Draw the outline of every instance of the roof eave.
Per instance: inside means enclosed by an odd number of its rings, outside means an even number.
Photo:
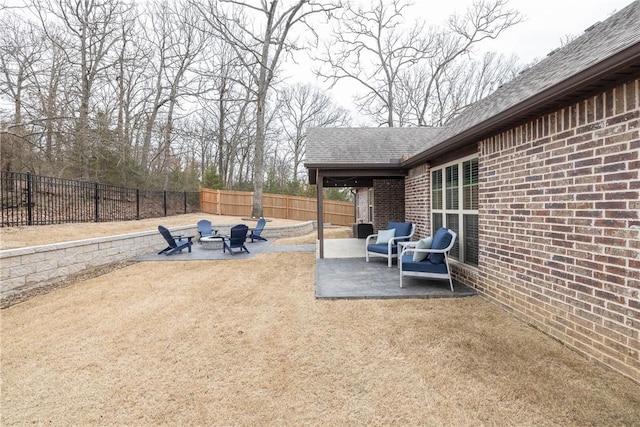
[[[402,162],[401,166],[409,168],[419,165],[439,156],[477,142],[504,129],[506,125],[521,122],[531,117],[533,112],[551,111],[578,97],[577,92],[581,98],[601,88],[614,85],[640,74],[640,43],[636,43],[601,62],[577,74],[486,120],[440,143],[417,154]]]
[[[390,163],[304,163],[305,168],[310,169],[323,169],[321,170],[330,169],[348,169],[352,170],[367,169],[395,169],[401,167],[401,161]]]
[[[313,164],[310,163],[304,164],[308,171],[309,184],[314,185],[317,183],[317,175],[324,177],[330,176],[337,177],[366,177],[370,178],[383,177],[405,177],[408,173],[408,169],[400,167],[400,162],[383,164],[378,163],[358,164],[321,164],[317,163]]]

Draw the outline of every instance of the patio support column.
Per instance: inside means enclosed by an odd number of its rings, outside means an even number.
[[[323,177],[318,168],[316,171],[317,201],[317,224],[318,230],[319,252],[319,258],[322,259],[324,258],[324,247],[323,206]]]

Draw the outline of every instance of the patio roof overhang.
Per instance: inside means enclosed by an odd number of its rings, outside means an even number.
[[[403,178],[407,176],[408,170],[400,167],[399,163],[395,164],[372,164],[368,165],[358,164],[307,164],[309,183],[316,186],[320,178],[322,183],[323,187],[372,187],[374,179],[381,178],[387,179],[392,178]]]

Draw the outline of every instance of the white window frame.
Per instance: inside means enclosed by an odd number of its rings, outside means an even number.
[[[464,174],[463,165],[465,162],[480,158],[476,153],[438,166],[430,168],[429,173],[431,207],[430,217],[431,235],[435,233],[433,221],[433,213],[441,214],[443,226],[449,228],[447,221],[447,214],[457,214],[458,220],[458,230],[456,230],[458,237],[459,256],[451,258],[472,267],[477,267],[476,264],[466,263],[464,246],[466,241],[464,226],[464,214],[477,215],[479,219],[479,213],[477,209],[463,209],[464,205]],[[459,204],[457,210],[449,210],[446,208],[447,204],[446,178],[446,169],[454,165],[458,165],[458,196]],[[433,209],[433,171],[442,170],[442,209]]]

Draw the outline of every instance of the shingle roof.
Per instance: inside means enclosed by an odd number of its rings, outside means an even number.
[[[523,119],[529,113],[553,107],[552,103],[566,100],[571,92],[585,94],[593,82],[581,79],[587,71],[598,69],[600,80],[610,72],[605,61],[632,50],[627,67],[635,67],[634,72],[639,73],[638,52],[640,45],[640,0],[636,0],[604,22],[596,24],[579,37],[499,88],[495,92],[471,106],[444,128],[329,128],[309,130],[305,165],[309,167],[324,165],[385,164],[394,163],[408,153],[416,156],[405,164],[409,164],[424,160],[430,152],[442,151],[476,140],[482,133],[497,129],[501,125]]]
[[[403,156],[415,153],[420,150],[433,139],[435,135],[441,129],[425,127],[421,128],[319,128],[309,129],[307,136],[307,148],[305,165],[310,166],[316,166],[329,164],[350,165],[362,164],[375,165],[393,164],[398,167]]]
[[[562,48],[558,49],[544,59],[499,88],[493,93],[472,105],[443,129],[433,143],[437,144],[513,107],[526,100],[572,77],[623,50],[640,42],[640,1],[636,0],[628,6],[603,22],[595,24],[583,34]]]

